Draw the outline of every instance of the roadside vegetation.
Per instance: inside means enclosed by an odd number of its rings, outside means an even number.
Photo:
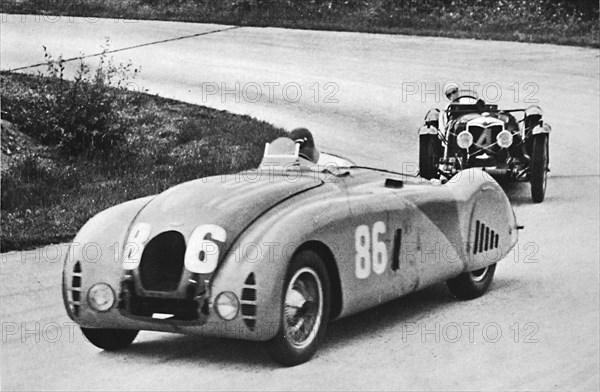
[[[63,1],[31,0],[6,0],[0,4],[0,12],[116,18],[149,19],[230,24],[254,26],[270,26],[294,28],[404,34],[549,43],[596,47],[600,47],[599,1],[581,0],[345,0],[131,0],[85,0]]]
[[[97,68],[93,71],[84,62],[80,64],[74,80],[65,80],[63,62],[46,53],[48,65],[40,75],[1,72],[2,128],[1,221],[1,251],[17,250],[45,244],[71,240],[82,225],[95,214],[111,206],[131,199],[158,193],[175,184],[201,177],[244,170],[258,166],[266,142],[286,133],[282,130],[252,118],[162,98],[128,89],[129,82],[140,72],[130,64],[116,64],[106,55],[101,56]]]

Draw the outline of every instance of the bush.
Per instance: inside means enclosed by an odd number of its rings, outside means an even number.
[[[47,145],[55,146],[68,155],[96,154],[110,152],[125,142],[129,123],[129,117],[126,112],[129,108],[133,95],[124,93],[130,80],[136,77],[139,72],[131,63],[115,64],[107,55],[109,44],[107,39],[95,71],[91,71],[90,66],[80,60],[73,82],[65,79],[65,61],[60,57],[56,59],[44,48],[46,67],[45,72],[39,72],[36,84],[26,91],[17,94],[2,96],[4,107],[9,121],[19,124],[21,131]]]

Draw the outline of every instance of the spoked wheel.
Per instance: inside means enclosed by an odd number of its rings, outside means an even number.
[[[281,329],[275,337],[266,344],[267,350],[272,358],[277,362],[286,366],[294,366],[308,361],[314,354],[326,328],[326,324],[329,318],[329,301],[330,289],[328,277],[322,261],[316,253],[307,250],[299,253],[292,262],[289,268],[284,286]]]
[[[419,164],[419,175],[422,177],[427,179],[438,178],[438,171],[439,153],[441,148],[439,139],[437,135],[428,135],[420,135]]]
[[[494,273],[495,271],[496,263],[481,269],[464,273],[455,278],[448,280],[447,285],[451,293],[458,298],[464,300],[476,298],[484,294],[492,283]]]
[[[109,351],[115,351],[129,346],[133,341],[139,332],[138,330],[112,329],[97,329],[81,327],[82,332],[89,342],[102,349]]]
[[[533,143],[531,164],[530,171],[531,192],[533,203],[539,203],[543,201],[545,197],[547,182],[547,177],[549,162],[549,151],[548,134],[543,133],[533,136]]]

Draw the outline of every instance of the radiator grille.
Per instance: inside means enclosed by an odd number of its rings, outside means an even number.
[[[183,271],[185,251],[185,241],[183,235],[175,231],[168,231],[158,235],[150,241],[143,251],[139,269],[140,278],[142,286],[147,290],[160,291],[172,291],[177,289]]]

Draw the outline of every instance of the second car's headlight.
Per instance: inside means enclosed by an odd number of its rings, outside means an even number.
[[[109,310],[114,304],[115,300],[115,295],[112,289],[108,284],[103,283],[99,283],[94,285],[89,289],[88,294],[88,302],[91,307],[96,310],[102,312]]]
[[[239,308],[239,302],[235,294],[231,292],[222,292],[217,296],[215,300],[214,307],[218,315],[225,320],[233,320],[236,316],[238,312]]]
[[[502,148],[507,148],[511,145],[513,141],[513,137],[512,133],[506,130],[503,130],[498,134],[496,138],[498,145]]]
[[[457,144],[460,148],[467,149],[473,144],[473,137],[471,133],[467,131],[463,131],[458,134],[457,139]]]

